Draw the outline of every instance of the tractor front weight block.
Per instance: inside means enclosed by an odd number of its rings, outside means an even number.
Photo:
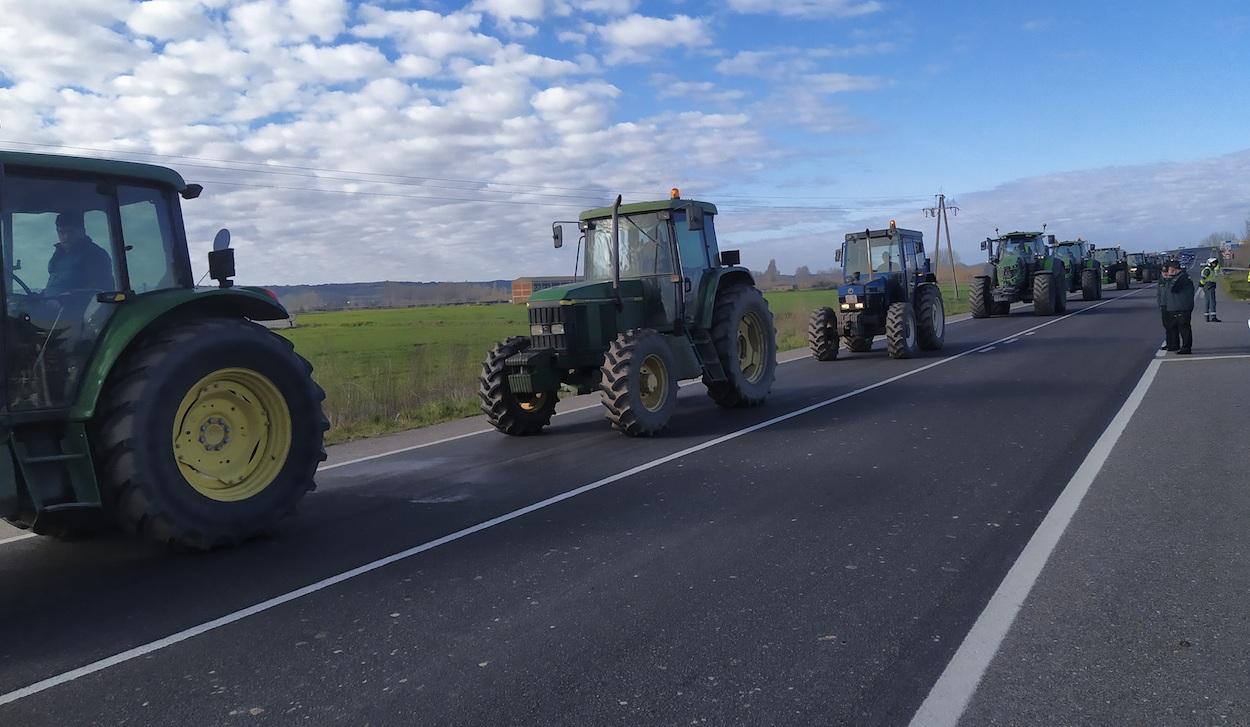
[[[556,390],[560,387],[560,379],[553,350],[525,351],[506,358],[505,365],[509,368],[508,383],[510,390],[514,393],[530,394]]]

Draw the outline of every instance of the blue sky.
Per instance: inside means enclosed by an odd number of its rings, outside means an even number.
[[[627,200],[663,195],[672,184],[721,204],[721,236],[758,269],[775,256],[782,269],[830,267],[832,246],[845,231],[893,219],[931,231],[918,209],[942,190],[962,206],[954,225],[956,248],[967,259],[993,228],[1035,227],[1045,221],[1060,235],[1150,249],[1195,240],[1218,228],[1239,231],[1250,212],[1250,50],[1250,8],[1243,2],[1059,2],[1035,4],[882,0],[739,0],[656,3],[633,0],[470,0],[464,3],[325,0],[44,0],[0,0],[0,146],[152,160],[178,168],[208,190],[187,212],[198,254],[220,224],[235,231],[243,280],[263,283],[506,278],[571,268],[568,252],[545,245],[547,222],[624,193]]]

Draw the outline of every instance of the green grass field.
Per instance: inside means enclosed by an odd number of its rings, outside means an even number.
[[[325,407],[332,424],[328,441],[337,442],[416,427],[478,413],[477,379],[485,353],[494,343],[510,335],[522,335],[527,327],[526,309],[523,305],[497,304],[362,310],[298,314],[296,328],[277,331],[292,341],[299,352],[313,363],[317,380],[327,392]],[[808,315],[813,308],[837,302],[834,291],[811,290],[770,293],[766,295],[777,324],[779,350],[805,347]],[[967,312],[966,300],[954,300],[952,289],[942,286],[948,315]]]

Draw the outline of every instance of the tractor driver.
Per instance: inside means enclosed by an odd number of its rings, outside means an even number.
[[[60,213],[56,219],[57,242],[53,254],[48,263],[48,281],[43,293],[49,296],[63,295],[72,291],[106,291],[114,288],[111,256],[87,235],[82,213]]]
[[[876,272],[891,272],[893,269],[891,252],[886,251],[882,253],[881,264],[876,268]]]

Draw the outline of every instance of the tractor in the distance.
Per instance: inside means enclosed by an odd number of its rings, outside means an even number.
[[[1012,232],[994,239],[988,238],[981,243],[981,249],[987,251],[989,258],[981,274],[974,278],[969,295],[970,310],[973,318],[984,318],[994,315],[1008,315],[1012,304],[1019,301],[1032,302],[1034,315],[1051,315],[1065,312],[1067,304],[1067,271],[1062,259],[1051,253],[1049,246],[1055,242],[1054,236],[1039,232]]]
[[[1127,261],[1130,277],[1137,282],[1149,283],[1157,281],[1161,274],[1161,264],[1158,258],[1157,254],[1141,252],[1127,254]]]
[[[837,359],[840,339],[844,339],[850,352],[870,351],[875,336],[885,335],[888,355],[896,359],[913,357],[918,350],[937,350],[943,346],[945,320],[944,303],[929,259],[925,253],[922,232],[898,228],[892,220],[888,228],[847,234],[843,244],[835,253],[835,260],[841,264],[843,280],[837,291],[839,310],[824,306],[812,312],[809,319],[808,342],[813,357],[822,362]]]
[[[1055,242],[1050,246],[1053,254],[1064,262],[1066,274],[1066,288],[1068,293],[1081,292],[1083,301],[1099,300],[1102,296],[1102,275],[1100,265],[1092,255],[1093,245],[1079,239],[1072,241]]]
[[[269,530],[313,488],[327,423],[320,406],[325,395],[311,377],[311,368],[286,339],[251,321],[287,319],[288,313],[268,290],[233,285],[234,259],[227,231],[221,230],[209,256],[209,275],[219,283],[214,289],[195,287],[179,199],[196,199],[203,189],[168,168],[128,162],[0,151],[0,232],[4,307],[2,395],[0,405],[0,517],[40,534],[68,537],[90,533],[115,523],[155,540],[201,549],[236,543]]]
[[[495,429],[510,435],[534,435],[550,423],[561,387],[583,393],[598,391],[611,426],[631,436],[654,436],[668,425],[676,404],[679,380],[701,377],[709,396],[722,407],[743,407],[761,405],[772,388],[777,363],[773,317],[749,270],[739,265],[738,251],[719,251],[714,224],[717,208],[710,203],[683,199],[675,188],[669,200],[622,204],[619,195],[612,206],[584,211],[576,222],[553,222],[554,246],[561,248],[564,224],[579,226],[579,261],[585,261],[577,282],[535,292],[528,301],[529,336],[510,337],[490,349],[478,382],[482,409]]]
[[[1117,246],[1095,249],[1094,256],[1101,266],[1103,271],[1103,283],[1114,283],[1117,290],[1129,290],[1131,280],[1127,256],[1123,250]]]

